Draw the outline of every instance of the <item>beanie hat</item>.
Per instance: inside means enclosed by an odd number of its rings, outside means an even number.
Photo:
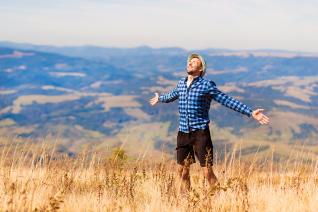
[[[189,55],[187,60],[187,64],[189,64],[190,60],[193,58],[199,58],[201,62],[202,66],[202,71],[201,76],[204,76],[206,71],[206,63],[201,55],[194,53],[193,53]]]

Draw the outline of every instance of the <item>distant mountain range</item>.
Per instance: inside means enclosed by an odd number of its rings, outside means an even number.
[[[249,158],[260,146],[264,155],[270,151],[268,145],[280,143],[279,158],[288,155],[286,148],[297,143],[307,144],[308,150],[315,152],[310,146],[318,144],[318,55],[314,53],[295,52],[271,50],[252,50],[236,51],[224,49],[209,49],[188,51],[181,48],[162,48],[156,49],[145,46],[134,48],[108,48],[91,46],[71,47],[61,47],[14,43],[10,42],[0,42],[0,135],[16,135],[24,137],[40,138],[48,135],[59,136],[67,147],[74,150],[90,142],[96,143],[99,148],[110,147],[124,144],[133,153],[137,146],[159,154],[163,146],[172,154],[175,143],[175,135],[178,125],[177,102],[151,107],[147,102],[154,92],[166,92],[172,89],[180,78],[186,75],[185,69],[187,55],[191,52],[198,52],[206,59],[208,66],[206,78],[213,80],[221,90],[240,100],[253,108],[264,108],[271,120],[271,124],[267,126],[260,126],[255,121],[213,102],[210,113],[212,134],[216,148],[222,148],[225,144],[232,148],[238,140],[244,141],[244,154]]]
[[[18,43],[7,41],[0,41],[0,46],[4,47],[29,50],[48,52],[62,54],[62,55],[80,57],[94,59],[110,59],[113,57],[143,56],[156,55],[164,55],[168,56],[183,55],[189,52],[185,49],[177,47],[163,48],[152,48],[146,45],[133,48],[125,48],[103,47],[91,45],[77,46],[60,46],[62,47],[43,45],[37,45],[26,43]],[[294,57],[298,56],[307,57],[318,57],[318,52],[312,52],[290,51],[282,50],[266,49],[244,50],[237,50],[214,48],[209,48],[205,49],[198,49],[190,50],[204,54],[219,56],[250,56],[252,55],[258,57]]]

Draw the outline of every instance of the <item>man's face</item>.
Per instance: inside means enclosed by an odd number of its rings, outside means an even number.
[[[187,73],[190,74],[197,74],[201,72],[201,66],[202,68],[201,60],[198,58],[192,58],[189,62],[187,66]]]

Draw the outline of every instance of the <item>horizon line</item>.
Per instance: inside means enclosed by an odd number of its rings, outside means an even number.
[[[68,48],[85,47],[104,48],[125,49],[149,48],[152,49],[164,49],[175,48],[185,50],[189,52],[190,51],[199,51],[212,49],[216,50],[235,51],[273,51],[289,53],[293,53],[312,54],[317,54],[318,52],[318,51],[313,51],[293,50],[282,49],[270,48],[266,48],[262,47],[258,48],[249,48],[245,49],[241,48],[237,48],[217,47],[209,47],[198,49],[193,49],[177,46],[170,46],[154,47],[148,44],[143,44],[130,47],[129,46],[125,47],[119,46],[110,46],[94,44],[85,44],[71,45],[45,44],[28,42],[16,41],[4,40],[0,40],[0,44],[3,43],[13,44],[20,45],[29,45],[41,47],[47,47]]]

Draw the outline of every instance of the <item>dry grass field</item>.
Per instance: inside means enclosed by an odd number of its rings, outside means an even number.
[[[55,142],[41,141],[36,142],[2,137],[0,141],[0,211],[289,211],[318,211],[318,169],[317,159],[308,161],[295,158],[290,158],[283,162],[275,163],[271,157],[262,162],[254,160],[243,161],[235,154],[228,154],[221,160],[216,160],[214,167],[219,180],[220,184],[211,190],[206,190],[204,177],[197,163],[191,167],[191,177],[192,189],[188,196],[178,196],[179,178],[175,161],[163,157],[161,161],[155,162],[150,157],[141,161],[129,158],[122,149],[114,150],[108,155],[88,150],[80,153],[75,157],[70,157],[56,151]]]

